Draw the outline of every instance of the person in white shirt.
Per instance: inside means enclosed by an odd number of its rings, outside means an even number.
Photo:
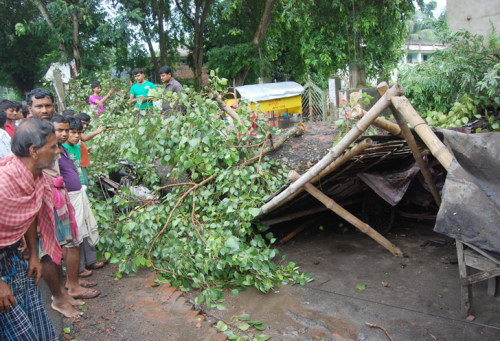
[[[1,113],[0,111],[0,159],[1,159],[11,154],[12,154],[11,147],[11,139],[8,133],[4,130],[5,123],[7,119],[6,113],[2,111]]]

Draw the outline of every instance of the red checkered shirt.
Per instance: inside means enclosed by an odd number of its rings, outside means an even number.
[[[40,232],[40,236],[44,250],[52,259],[55,263],[60,264],[61,260],[62,252],[55,234],[54,216],[51,190],[45,177],[41,175],[35,179],[33,175],[17,156],[10,155],[0,160],[0,249],[13,244],[21,239],[36,217]]]

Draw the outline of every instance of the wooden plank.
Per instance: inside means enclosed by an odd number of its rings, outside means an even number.
[[[495,269],[498,265],[481,255],[469,249],[465,249],[464,252],[465,261],[466,265],[475,269],[481,270],[483,271]]]
[[[461,310],[463,317],[469,316],[471,312],[472,300],[472,288],[470,284],[465,286],[461,286]],[[458,263],[460,280],[463,281],[467,276],[467,267],[465,263],[464,251],[462,242],[457,239],[456,244]]]
[[[464,286],[478,282],[486,280],[493,277],[500,276],[500,267],[494,269],[480,272],[462,279],[462,286]]]
[[[499,265],[500,265],[500,260],[497,259],[493,256],[487,252],[469,243],[463,242],[461,242],[472,249],[478,253],[482,255],[493,262]]]

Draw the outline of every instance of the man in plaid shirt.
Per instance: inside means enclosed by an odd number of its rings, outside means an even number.
[[[28,119],[17,128],[12,141],[12,154],[0,160],[0,231],[0,340],[57,340],[57,335],[48,317],[37,286],[41,273],[41,265],[38,259],[36,242],[37,232],[37,224],[40,228],[40,237],[44,248],[54,262],[60,264],[62,252],[55,235],[52,196],[48,182],[42,174],[42,170],[52,166],[59,151],[53,127],[49,122],[39,119]],[[18,248],[23,235],[29,250],[29,262],[25,261]]]

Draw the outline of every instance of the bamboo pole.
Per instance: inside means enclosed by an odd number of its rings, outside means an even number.
[[[279,245],[283,245],[289,241],[298,234],[305,230],[308,226],[309,227],[314,224],[319,220],[317,219],[313,219],[305,222],[300,225],[295,229],[280,240],[278,242]]]
[[[376,241],[385,248],[391,252],[394,256],[403,257],[403,252],[379,233],[338,204],[315,187],[307,182],[304,189],[321,202],[328,208],[341,217]],[[291,180],[296,181],[300,179],[300,175],[292,169],[288,175]]]
[[[429,168],[423,159],[419,149],[417,143],[406,122],[403,116],[397,111],[395,107],[391,103],[390,108],[401,130],[401,132],[408,144],[424,178],[425,181],[429,187],[432,195],[437,205],[440,206],[441,204],[441,197],[433,181]],[[388,89],[387,85],[386,87],[379,87],[378,90],[382,96]]]
[[[348,151],[342,155],[334,161],[317,176],[311,179],[310,183],[314,183],[329,174],[342,165],[372,145],[373,143],[372,139],[367,138],[357,144]],[[303,192],[303,188],[299,188],[298,190],[290,195],[273,208],[274,210],[288,202]]]
[[[375,104],[361,120],[357,122],[353,128],[345,135],[339,143],[330,150],[328,154],[324,157],[315,165],[311,168],[296,181],[285,190],[270,201],[261,207],[261,214],[265,214],[273,209],[282,201],[308,183],[339,156],[342,152],[346,150],[350,144],[356,140],[370,125],[391,103],[391,98],[395,96],[401,95],[403,91],[403,87],[396,83],[392,88],[387,91]]]
[[[337,169],[355,156],[359,154],[369,147],[372,146],[373,142],[371,139],[367,138],[362,141],[354,146],[348,151],[342,155],[334,161],[317,176],[311,179],[310,183],[314,183],[318,181],[335,170]],[[303,191],[303,188],[300,188],[298,191],[292,194],[286,199],[283,202],[283,204],[289,201],[295,197]],[[276,207],[276,208],[282,205],[282,204]]]
[[[392,103],[398,112],[402,114],[411,125],[418,135],[420,136],[431,152],[439,161],[447,171],[450,166],[454,158],[452,154],[433,132],[423,119],[414,109],[408,99],[404,96],[396,97],[391,98]]]
[[[378,117],[372,124],[392,134],[401,138],[403,138],[400,127],[392,122],[381,117]],[[365,116],[367,112],[360,107],[358,106],[357,106],[353,108],[355,112],[354,118],[359,119],[360,119]]]

